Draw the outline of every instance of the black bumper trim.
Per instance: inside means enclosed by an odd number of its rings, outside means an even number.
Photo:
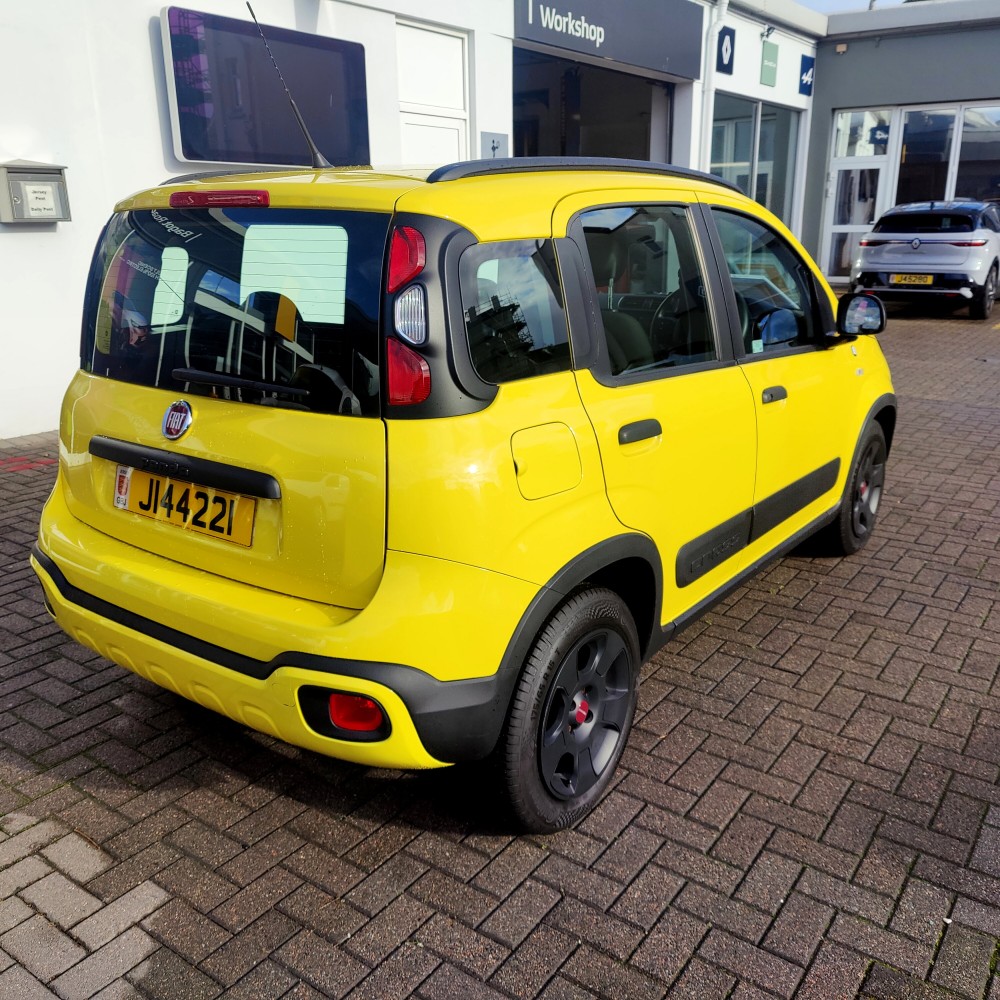
[[[440,681],[419,669],[401,664],[345,659],[294,651],[281,653],[268,661],[261,661],[200,639],[107,602],[72,585],[55,564],[36,544],[31,552],[65,600],[131,630],[225,668],[259,680],[266,680],[278,667],[285,666],[369,680],[393,690],[404,702],[426,751],[441,762],[480,759],[492,750],[502,725],[512,680],[504,684],[500,674],[458,681]]]

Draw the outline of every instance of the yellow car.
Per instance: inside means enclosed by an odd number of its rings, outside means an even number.
[[[633,721],[640,664],[735,586],[816,531],[842,555],[862,548],[874,528],[897,411],[889,371],[875,339],[886,313],[869,294],[836,301],[813,262],[777,219],[716,177],[642,161],[514,159],[458,163],[426,173],[317,169],[180,179],[120,202],[97,247],[85,299],[80,368],[64,397],[58,480],[44,512],[32,561],[55,619],[74,639],[158,685],[289,743],[365,765],[425,769],[496,755],[515,817],[530,830],[558,830],[589,811],[611,783]]]

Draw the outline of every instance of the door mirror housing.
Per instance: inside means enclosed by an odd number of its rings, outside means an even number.
[[[841,335],[854,336],[861,334],[878,334],[884,330],[887,322],[885,307],[878,297],[869,293],[855,293],[847,295],[840,299],[837,314],[837,330]]]

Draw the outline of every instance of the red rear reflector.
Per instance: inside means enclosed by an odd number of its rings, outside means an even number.
[[[395,339],[389,339],[387,343],[388,395],[390,405],[411,405],[420,403],[427,399],[431,390],[431,379],[429,366],[424,358],[418,353]]]
[[[268,207],[270,202],[268,190],[231,190],[229,191],[189,191],[175,192],[170,195],[169,203],[171,208],[205,207]]]
[[[385,717],[381,707],[373,700],[363,696],[334,692],[329,695],[329,710],[331,722],[338,728],[356,732],[375,732],[383,726]]]
[[[426,249],[424,237],[418,230],[412,227],[403,226],[394,229],[389,250],[389,264],[387,282],[387,293],[392,294],[419,274],[426,264]]]

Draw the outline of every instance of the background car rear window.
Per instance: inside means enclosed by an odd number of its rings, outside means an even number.
[[[460,261],[461,297],[471,358],[477,374],[487,383],[502,383],[570,369],[571,359],[561,292],[552,244],[547,240],[519,240],[479,244],[466,250]]]
[[[906,213],[883,217],[874,228],[874,232],[889,233],[900,233],[971,232],[975,229],[972,216],[962,213]]]

